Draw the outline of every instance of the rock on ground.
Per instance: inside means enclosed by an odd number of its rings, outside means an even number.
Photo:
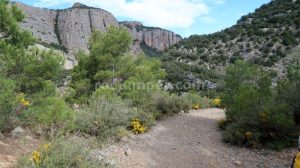
[[[18,138],[22,136],[23,136],[25,131],[19,126],[17,127],[13,130],[12,129],[11,134],[12,138]]]

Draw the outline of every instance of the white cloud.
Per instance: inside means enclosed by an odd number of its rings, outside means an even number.
[[[35,6],[44,7],[52,7],[61,5],[72,4],[76,2],[80,2],[87,5],[104,9],[111,12],[117,17],[128,18],[135,20],[141,21],[146,25],[156,26],[166,28],[188,28],[194,24],[197,19],[199,19],[205,22],[211,22],[214,20],[208,16],[210,7],[202,0],[129,0],[65,0],[39,0],[39,2],[35,4]],[[225,0],[213,0],[219,3]]]

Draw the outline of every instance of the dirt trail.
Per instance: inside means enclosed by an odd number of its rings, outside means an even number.
[[[31,136],[26,136],[19,138],[12,138],[8,136],[0,138],[0,168],[10,168],[14,167],[18,159],[25,154],[27,154],[38,148],[40,142],[39,140],[34,138]]]
[[[206,109],[204,110],[192,111],[188,114],[184,114],[169,118],[159,123],[148,133],[130,138],[127,142],[123,142],[117,145],[112,155],[116,161],[117,167],[124,168],[142,168],[140,167],[149,168],[221,168],[232,168],[236,167],[251,168],[261,167],[270,168],[279,168],[290,167],[291,160],[297,150],[289,149],[281,152],[277,152],[268,150],[251,150],[244,148],[234,147],[222,142],[221,134],[217,126],[217,120],[225,117],[225,115],[223,111],[219,109]],[[126,151],[127,155],[119,151]]]

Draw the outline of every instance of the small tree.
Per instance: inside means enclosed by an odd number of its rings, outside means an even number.
[[[127,52],[132,41],[131,35],[129,33],[125,28],[112,27],[108,28],[107,32],[102,32],[94,31],[91,36],[90,41],[90,54],[79,53],[79,64],[74,69],[72,76],[72,81],[70,86],[75,89],[76,93],[76,97],[84,99],[94,91],[97,85],[102,85],[107,84],[112,85],[118,78],[120,74],[118,70],[124,62],[119,61],[125,54]]]
[[[225,89],[224,94],[222,97],[222,102],[226,109],[226,125],[223,134],[225,140],[231,143],[250,146],[253,147],[259,147],[263,145],[273,148],[281,148],[287,145],[291,145],[288,139],[294,128],[293,114],[289,105],[285,103],[279,103],[276,99],[276,95],[272,94],[276,90],[272,88],[271,81],[273,74],[256,65],[240,61],[237,61],[235,65],[229,66],[226,72],[225,83]]]
[[[16,81],[17,90],[23,92],[28,93],[32,93],[37,92],[41,90],[41,83],[45,80],[54,80],[59,74],[63,68],[63,59],[61,55],[52,51],[42,51],[38,49],[33,47],[29,48],[29,46],[33,45],[35,41],[31,34],[29,32],[21,30],[18,24],[24,17],[21,11],[14,5],[8,4],[8,1],[4,0],[0,0],[0,68],[0,72],[2,76]]]
[[[20,9],[18,9],[15,5],[11,4],[6,0],[0,0],[0,87],[0,130],[3,130],[4,126],[9,128],[10,124],[9,119],[16,116],[13,115],[15,109],[16,97],[20,92],[25,93],[27,97],[32,97],[42,91],[45,86],[46,79],[53,83],[63,68],[63,60],[60,54],[58,54],[52,51],[43,51],[31,46],[34,44],[35,40],[29,32],[21,30],[18,22],[21,22],[24,17]],[[26,102],[26,106],[29,106],[29,102]],[[35,107],[35,103],[31,102],[29,109],[32,103]],[[50,95],[44,95],[45,98]]]

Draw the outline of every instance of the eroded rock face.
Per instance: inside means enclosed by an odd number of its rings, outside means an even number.
[[[42,42],[58,44],[58,40],[55,31],[55,23],[57,12],[58,11],[52,10],[44,9],[32,7],[21,3],[16,2],[16,3],[20,9],[21,8],[24,12],[26,16],[26,19],[21,23],[21,27],[22,27],[27,30],[32,32],[34,36],[41,40]]]
[[[153,27],[149,27],[143,26],[140,22],[134,21],[130,22],[126,21],[125,22],[121,22],[120,24],[128,28],[132,35],[134,40],[139,41],[139,43],[144,43],[148,46],[159,51],[163,51],[167,49],[171,46],[179,42],[182,38],[178,35],[173,32],[164,29]]]
[[[181,37],[170,31],[159,28],[145,27],[139,22],[125,22],[119,23],[115,17],[110,13],[101,9],[89,7],[80,3],[76,3],[70,8],[62,10],[55,10],[43,9],[30,6],[17,2],[13,2],[25,12],[26,17],[21,24],[21,27],[29,31],[42,42],[58,46],[65,49],[66,55],[66,60],[65,69],[72,69],[77,63],[74,55],[80,50],[88,52],[89,38],[93,30],[97,30],[105,32],[109,26],[113,25],[116,26],[126,26],[131,34],[132,34],[134,41],[131,48],[134,53],[141,53],[142,51],[140,46],[142,43],[158,51],[163,51],[180,40],[181,40]]]
[[[21,23],[21,27],[27,30],[32,32],[34,36],[38,38],[42,42],[54,45],[60,46],[66,49],[66,61],[65,68],[70,69],[74,67],[77,63],[74,55],[80,50],[88,52],[88,44],[90,35],[93,30],[106,31],[108,26],[112,25],[119,26],[119,24],[115,17],[110,13],[106,11],[100,9],[94,8],[89,7],[79,3],[74,4],[72,8],[61,10],[51,10],[38,8],[30,6],[17,2],[15,4],[22,9],[26,16],[25,20]]]
[[[119,26],[117,21],[112,14],[100,9],[90,8],[71,8],[58,12],[58,29],[62,45],[66,47],[69,53],[73,55],[80,49],[88,52],[88,46],[89,38],[91,34],[92,30],[106,31],[109,25]]]

